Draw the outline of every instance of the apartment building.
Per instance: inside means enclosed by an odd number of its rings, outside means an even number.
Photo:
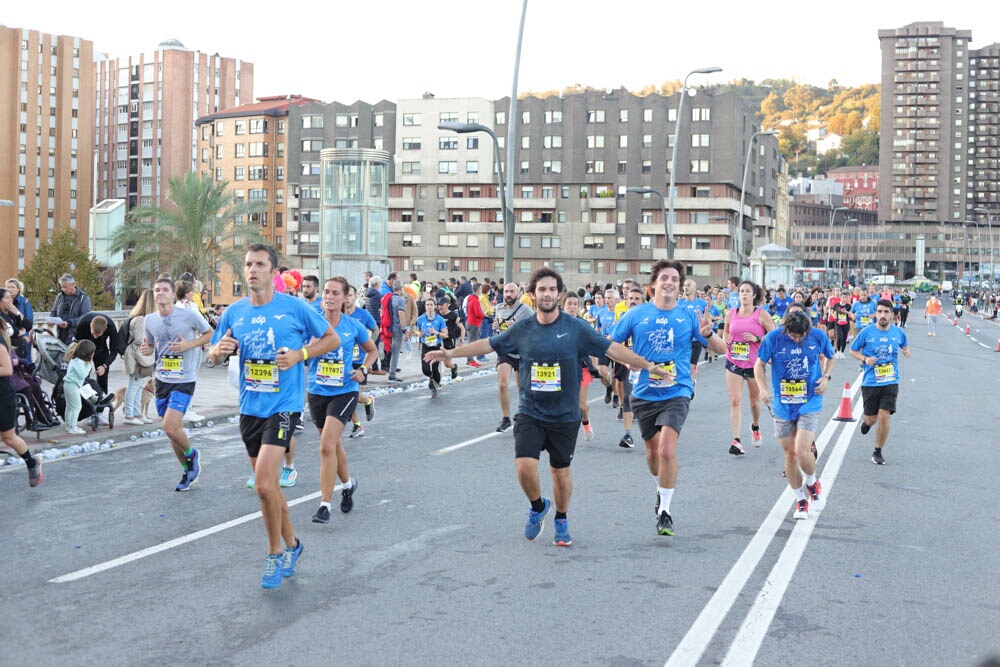
[[[869,211],[878,211],[879,197],[879,167],[868,165],[839,167],[828,171],[827,178],[842,185],[844,205],[854,209]]]
[[[994,43],[979,49],[971,49],[972,31],[948,27],[939,22],[920,22],[878,32],[882,51],[882,102],[881,106],[880,183],[886,194],[879,198],[879,219],[891,225],[900,225],[909,237],[924,234],[929,277],[940,279],[961,276],[964,265],[978,272],[981,263],[978,249],[973,249],[974,261],[968,263],[961,250],[968,242],[964,225],[985,224],[989,229],[1000,210],[1000,45]]]
[[[31,262],[38,248],[63,229],[76,229],[82,246],[86,246],[89,232],[88,212],[93,203],[94,127],[94,70],[92,42],[73,36],[52,35],[22,28],[0,27],[0,115],[0,151],[5,165],[0,172],[0,199],[12,202],[15,206],[0,206],[0,245],[6,250],[0,254],[0,276],[14,276]]]
[[[513,276],[520,281],[545,264],[565,274],[571,285],[647,274],[654,261],[667,255],[663,208],[658,196],[629,194],[628,187],[655,188],[667,196],[679,96],[639,96],[622,89],[518,100],[518,118],[507,119],[509,100],[423,98],[396,103],[396,176],[390,188],[390,255],[397,269],[433,279],[458,273],[499,278],[503,275],[504,238],[502,209],[495,176],[496,161],[491,137],[485,133],[458,134],[436,129],[441,121],[483,124],[495,131],[503,156],[509,121],[517,124],[515,157],[505,176],[514,182],[512,204],[516,218]],[[685,102],[678,147],[676,248],[675,255],[700,283],[719,282],[736,271],[736,239],[744,160],[755,126],[753,108],[736,95],[703,88]],[[779,175],[783,166],[774,137],[760,137],[752,150],[744,213],[745,258],[757,244],[772,241],[777,225]]]
[[[178,40],[165,40],[151,52],[120,58],[107,57],[96,64],[96,104],[99,199],[113,198],[126,200],[129,209],[139,205],[165,206],[169,179],[198,169],[198,136],[195,126],[196,119],[253,101],[253,64],[233,58],[186,49]]]

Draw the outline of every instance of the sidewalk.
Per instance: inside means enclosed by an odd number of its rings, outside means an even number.
[[[114,427],[100,426],[95,432],[88,426],[84,435],[69,435],[62,425],[36,434],[30,430],[19,433],[33,451],[52,448],[61,449],[88,443],[104,443],[110,439],[115,443],[141,438],[143,432],[151,433],[162,427],[156,413],[155,398],[149,405],[147,416],[153,419],[154,423],[141,426],[124,424],[123,407],[115,411]],[[192,408],[205,420],[198,425],[185,421],[185,427],[200,428],[211,422],[216,425],[226,422],[229,418],[238,416],[238,391],[228,383],[228,367],[209,368],[203,364],[199,370]],[[388,382],[388,375],[369,375],[368,389],[376,396],[402,392],[411,387],[418,388],[426,386],[426,377],[422,374],[418,343],[414,340],[412,352],[407,352],[405,348],[400,352],[399,366],[401,370],[399,376],[404,382]],[[490,355],[489,360],[478,369],[467,365],[465,359],[456,360],[460,377],[494,372],[495,355]],[[108,386],[111,393],[128,384],[122,361],[118,359],[112,364]],[[51,395],[52,385],[43,381],[43,389]],[[447,371],[442,367],[444,379],[448,377]],[[450,380],[443,379],[443,384]]]

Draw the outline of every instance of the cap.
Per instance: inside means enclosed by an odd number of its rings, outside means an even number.
[[[446,297],[441,297],[437,299],[437,305],[450,305],[450,300]]]

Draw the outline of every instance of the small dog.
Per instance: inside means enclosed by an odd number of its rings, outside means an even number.
[[[143,387],[141,395],[141,417],[148,417],[148,407],[154,395],[154,382],[153,378],[148,378],[146,383]],[[121,387],[114,392],[114,406],[113,410],[116,411],[123,405],[127,387]]]

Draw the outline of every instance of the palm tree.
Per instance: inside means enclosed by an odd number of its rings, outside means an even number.
[[[236,200],[228,190],[228,181],[214,181],[210,175],[191,172],[170,179],[168,199],[172,207],[140,206],[131,210],[129,222],[118,229],[112,237],[110,252],[127,251],[127,257],[116,269],[124,285],[143,285],[163,271],[176,276],[188,270],[218,290],[218,267],[227,265],[235,276],[241,275],[246,246],[263,240],[259,227],[245,222],[251,214],[266,210],[266,202],[262,200],[247,201]]]

